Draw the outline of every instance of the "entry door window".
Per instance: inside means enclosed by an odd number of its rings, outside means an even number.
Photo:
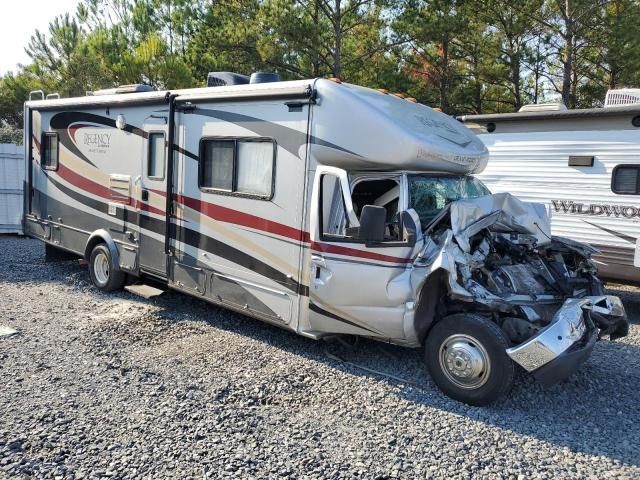
[[[154,180],[163,180],[165,175],[165,161],[166,157],[165,138],[164,133],[159,132],[149,133],[149,149],[147,171],[147,178]]]

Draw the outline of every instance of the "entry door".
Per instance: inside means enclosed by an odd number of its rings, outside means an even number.
[[[138,192],[139,242],[139,260],[140,268],[144,271],[166,278],[167,273],[165,249],[165,217],[167,170],[167,119],[163,117],[159,118],[152,118],[145,123],[144,130],[146,134],[143,148],[141,172]]]
[[[354,210],[347,173],[340,169],[329,167],[319,167],[316,173],[312,198],[311,222],[310,291],[309,321],[315,331],[344,333],[386,338],[404,338],[403,320],[413,300],[409,278],[414,257],[422,245],[422,235],[418,231],[415,245],[402,238],[380,242],[373,247],[358,240],[359,216]],[[405,180],[401,178],[396,210],[406,209]],[[388,212],[392,217],[395,212]]]

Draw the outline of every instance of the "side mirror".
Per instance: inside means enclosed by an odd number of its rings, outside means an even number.
[[[385,208],[383,207],[371,205],[365,205],[362,209],[360,217],[359,239],[366,243],[371,242],[381,242],[384,240],[385,226],[387,212]]]

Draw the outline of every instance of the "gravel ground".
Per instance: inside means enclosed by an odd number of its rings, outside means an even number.
[[[115,478],[470,478],[639,478],[640,470],[640,290],[611,284],[612,291],[623,296],[634,322],[629,336],[615,343],[602,341],[579,372],[563,383],[545,390],[521,374],[510,397],[488,408],[469,407],[446,398],[424,373],[420,352],[363,340],[357,347],[316,342],[172,292],[150,301],[125,293],[103,294],[90,286],[87,269],[76,262],[45,264],[42,243],[15,237],[0,237],[0,325],[15,327],[20,334],[0,339],[0,478],[91,478],[107,476]],[[400,382],[355,367],[353,363],[400,377]]]

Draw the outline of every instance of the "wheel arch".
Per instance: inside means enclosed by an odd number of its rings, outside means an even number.
[[[89,262],[90,260],[91,253],[98,244],[104,243],[108,248],[113,260],[114,265],[118,271],[120,271],[119,252],[115,242],[109,233],[104,229],[100,229],[95,231],[90,235],[84,250],[84,259]]]
[[[427,278],[421,287],[414,319],[414,329],[417,335],[420,345],[424,343],[429,331],[438,320],[438,306],[440,305],[442,296],[447,293],[446,280],[447,272],[439,268]]]

